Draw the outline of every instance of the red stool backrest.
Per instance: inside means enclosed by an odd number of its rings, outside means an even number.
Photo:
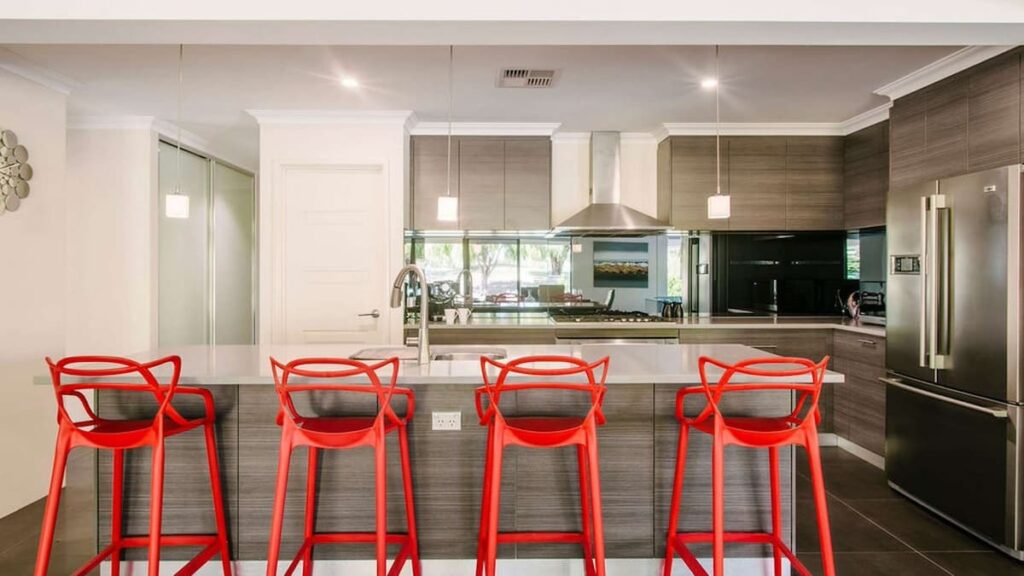
[[[778,357],[752,358],[731,365],[708,357],[699,357],[698,364],[701,381],[708,403],[701,413],[690,421],[697,425],[713,414],[720,422],[724,420],[720,407],[722,398],[729,393],[760,391],[792,391],[796,396],[793,411],[785,418],[796,428],[803,426],[813,416],[815,424],[820,420],[818,405],[824,376],[829,360],[828,355],[818,363],[804,358]],[[711,382],[707,374],[709,365],[723,370],[716,382]],[[677,403],[677,417],[683,419],[682,403]],[[737,376],[742,382],[734,382]]]
[[[96,432],[89,432],[83,429],[99,423],[100,419],[90,407],[82,391],[101,390],[148,393],[152,395],[158,408],[153,420],[153,427],[159,425],[165,416],[182,425],[188,422],[170,404],[180,377],[181,359],[177,356],[170,356],[144,363],[126,358],[107,356],[70,356],[55,362],[50,358],[45,358],[50,370],[58,407],[57,422],[72,426],[89,435],[103,435]],[[89,420],[74,421],[66,410],[65,401],[69,396],[79,400]],[[170,365],[172,370],[170,378],[166,385],[161,385],[152,371],[164,365]],[[137,375],[142,382],[118,382],[104,381],[104,378],[133,376]],[[91,379],[68,384],[62,383],[62,376]]]
[[[397,424],[403,420],[392,410],[391,399],[396,389],[399,367],[399,358],[393,358],[371,365],[359,361],[343,358],[301,358],[284,364],[274,358],[270,358],[276,388],[281,406],[278,418],[280,424],[285,417],[297,424],[303,418],[296,409],[292,396],[295,393],[323,391],[336,392],[347,392],[361,394],[373,394],[377,397],[378,409],[373,426],[383,425],[385,417]],[[382,383],[377,372],[386,367],[391,367],[391,375],[387,384]],[[362,384],[338,382],[343,381],[351,382],[363,376],[368,381]],[[289,382],[294,376],[300,378],[300,383]],[[411,404],[408,408],[408,414],[413,410]],[[330,433],[319,433],[319,435],[330,435]]]
[[[477,394],[476,399],[478,412],[482,424],[486,424],[492,419],[505,420],[500,408],[500,400],[502,392],[541,389],[575,391],[589,394],[591,405],[584,420],[594,419],[599,426],[605,422],[601,407],[606,389],[605,382],[608,374],[609,358],[605,357],[593,363],[589,363],[579,358],[567,356],[531,356],[523,357],[504,363],[493,360],[485,356],[481,356],[480,360],[485,392],[489,400],[486,410],[481,403],[481,394]],[[494,367],[499,370],[497,378],[492,382],[488,373],[488,367]],[[507,382],[510,377],[520,376],[536,378],[536,380]],[[569,377],[585,375],[585,381],[570,381]],[[555,366],[542,368],[530,366],[537,364],[546,364]],[[600,368],[600,376],[594,373]],[[546,380],[553,377],[560,380]]]

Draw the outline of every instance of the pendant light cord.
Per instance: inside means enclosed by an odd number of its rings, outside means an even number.
[[[719,97],[721,84],[719,58],[719,45],[715,45],[715,77],[716,81],[715,90],[715,110],[716,120],[715,124],[716,130],[716,195],[721,195],[720,138],[720,106]]]
[[[181,123],[183,72],[183,44],[179,44],[178,63],[178,78],[177,95],[176,118],[177,135],[176,142],[176,194],[182,194],[180,169],[181,159],[181,134],[182,132]]]
[[[453,69],[454,45],[449,45],[449,60],[448,79],[449,83],[448,90],[448,122],[447,145],[447,168],[446,197],[450,196],[451,172],[452,150],[452,120],[453,98]]]

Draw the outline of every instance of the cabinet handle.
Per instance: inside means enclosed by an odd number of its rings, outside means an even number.
[[[773,350],[778,348],[778,346],[776,345],[751,345],[752,348],[761,349],[765,349],[765,350],[769,349]]]
[[[878,344],[874,341],[866,339],[858,339],[857,341],[863,345],[863,346],[874,347]]]

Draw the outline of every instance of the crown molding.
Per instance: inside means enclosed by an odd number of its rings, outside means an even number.
[[[393,124],[408,126],[410,121],[414,118],[414,112],[407,110],[299,110],[277,109],[249,109],[245,111],[261,125],[311,125],[334,124]]]
[[[560,123],[501,122],[453,122],[451,126],[451,134],[462,136],[552,136],[559,127]],[[447,135],[449,127],[448,122],[417,122],[410,130],[411,135]]]
[[[153,129],[155,120],[154,116],[114,115],[86,115],[82,116],[72,116],[67,119],[67,130],[148,130]]]
[[[841,130],[841,123],[722,123],[718,125],[713,122],[703,122],[699,123],[665,123],[663,126],[668,135],[673,136],[715,135],[719,133],[724,136],[772,136],[776,135],[809,136],[839,136],[844,135]]]
[[[666,138],[670,136],[670,132],[668,128],[663,124],[654,129],[651,133],[655,140],[660,143],[662,141]]]
[[[591,132],[557,132],[551,135],[551,140],[554,142],[580,142],[585,141],[589,142],[591,136]]]
[[[886,103],[857,115],[839,124],[842,134],[847,135],[878,123],[888,119],[892,101]]]
[[[1010,50],[1016,46],[967,46],[910,73],[875,90],[875,94],[888,97],[892,100],[899,98]]]
[[[0,68],[25,79],[68,96],[75,88],[79,87],[81,83],[63,75],[37,65],[18,54],[8,49],[0,48]]]
[[[646,142],[655,143],[659,141],[656,135],[650,132],[620,132],[620,141]]]

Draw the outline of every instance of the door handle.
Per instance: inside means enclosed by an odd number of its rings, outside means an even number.
[[[919,366],[926,368],[931,367],[927,352],[928,328],[927,320],[928,316],[928,290],[929,284],[928,277],[930,273],[928,221],[929,213],[929,196],[922,196],[920,200],[921,268],[919,273],[920,291],[918,320],[919,324]]]
[[[996,418],[1007,418],[1008,414],[1007,410],[982,406],[959,400],[907,385],[895,379],[880,376],[879,380],[884,383],[913,393],[958,406],[986,414]]]
[[[371,312],[358,314],[359,317],[371,317],[375,319],[379,318],[381,315],[379,309],[373,309]]]

